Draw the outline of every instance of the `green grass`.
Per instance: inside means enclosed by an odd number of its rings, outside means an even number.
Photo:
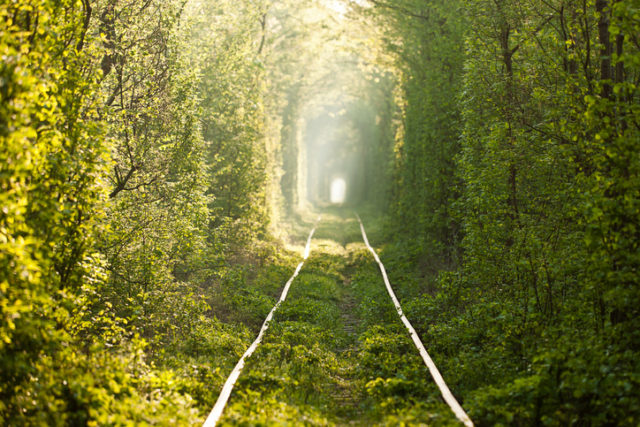
[[[388,296],[375,262],[363,245],[357,220],[351,212],[335,209],[324,214],[314,237],[311,254],[300,274],[293,283],[288,297],[276,313],[262,343],[247,363],[237,383],[221,422],[230,425],[398,425],[447,425],[457,423],[443,402],[407,332],[402,325]],[[379,233],[372,222],[371,235]]]

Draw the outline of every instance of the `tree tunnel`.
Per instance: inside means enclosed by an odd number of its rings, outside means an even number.
[[[338,185],[333,182],[344,182],[344,200],[340,201],[346,204],[352,204],[361,201],[364,182],[365,159],[363,147],[366,142],[362,140],[359,133],[347,116],[345,110],[339,110],[329,107],[321,114],[308,120],[304,129],[303,142],[307,154],[306,159],[306,192],[307,200],[315,205],[323,205],[340,202],[336,199],[332,200],[331,193],[332,186],[335,192]]]
[[[314,89],[300,106],[295,117],[289,119],[294,123],[287,133],[287,139],[282,141],[284,174],[280,185],[289,205],[298,209],[310,207],[320,208],[335,205],[354,207],[368,203],[380,204],[385,199],[392,155],[391,105],[388,101],[389,91],[379,86],[390,83],[380,78],[373,79],[357,67],[358,60],[351,60],[347,69],[344,64],[326,63],[321,66],[328,71],[311,85]]]

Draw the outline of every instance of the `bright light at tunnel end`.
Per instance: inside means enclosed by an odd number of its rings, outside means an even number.
[[[344,179],[340,178],[337,178],[332,181],[330,191],[330,197],[331,203],[336,204],[340,204],[344,202],[346,194],[346,183]]]

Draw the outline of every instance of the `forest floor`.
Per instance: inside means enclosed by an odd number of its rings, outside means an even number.
[[[324,213],[312,241],[310,256],[292,285],[287,299],[276,312],[262,343],[247,361],[221,420],[221,424],[246,425],[398,425],[403,423],[413,425],[449,425],[458,423],[445,404],[396,313],[374,260],[363,244],[357,220],[353,212],[335,209]],[[376,231],[373,223],[369,233],[375,241]],[[300,230],[300,240],[310,230]]]

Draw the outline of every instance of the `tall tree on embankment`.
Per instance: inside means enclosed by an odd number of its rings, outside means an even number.
[[[460,109],[457,99],[462,77],[464,54],[463,30],[466,16],[460,13],[462,2],[454,1],[419,2],[407,0],[399,2],[372,1],[378,24],[386,30],[384,40],[388,50],[394,58],[399,75],[402,95],[399,103],[403,113],[401,125],[397,129],[396,156],[392,200],[391,221],[398,225],[395,231],[406,237],[410,237],[407,249],[413,258],[421,263],[426,270],[434,271],[455,264],[458,257],[459,225],[453,214],[453,205],[458,195],[458,179],[455,174],[455,154],[459,151]]]
[[[551,415],[559,422],[637,421],[639,406],[622,390],[637,388],[637,339],[638,313],[632,302],[638,300],[638,232],[640,183],[638,179],[638,81],[639,77],[637,35],[640,23],[627,2],[590,2],[580,5],[564,2],[534,2],[525,6],[504,2],[476,2],[469,5],[470,14],[477,16],[466,39],[469,51],[465,81],[463,149],[458,163],[465,186],[462,202],[465,221],[465,285],[472,287],[475,301],[488,296],[499,305],[485,312],[500,319],[488,331],[507,337],[505,357],[522,362],[515,364],[499,392],[478,392],[478,403],[490,415],[497,395],[510,392],[533,398],[531,405],[511,404],[502,416],[511,414],[525,422],[536,422]]]
[[[108,281],[100,293],[105,302],[109,302],[118,316],[129,319],[134,325],[144,329],[144,335],[162,341],[162,332],[170,329],[166,310],[179,304],[184,292],[182,282],[190,282],[194,271],[201,271],[206,223],[208,215],[204,193],[206,188],[205,145],[200,133],[197,85],[197,75],[186,57],[181,24],[183,3],[178,1],[153,1],[128,4],[109,1],[93,6],[92,30],[100,49],[99,113],[106,126],[106,138],[112,163],[107,178],[109,192],[105,222],[108,228],[101,236],[99,250],[105,255],[108,272]]]
[[[423,318],[430,318],[421,328],[450,380],[475,419],[485,424],[636,424],[640,417],[640,406],[632,391],[638,388],[639,315],[640,211],[640,115],[638,85],[640,74],[640,21],[633,1],[522,2],[477,0],[443,5],[444,14],[466,15],[468,28],[455,34],[465,40],[464,70],[459,87],[425,83],[440,98],[459,99],[460,122],[449,137],[449,175],[455,178],[453,209],[448,211],[464,233],[449,252],[463,255],[453,272],[440,272],[438,294],[415,302]],[[431,197],[451,188],[451,182],[439,182],[431,192],[429,174],[416,168],[411,157],[434,151],[442,141],[424,138],[410,155],[412,111],[407,107],[402,163],[397,171],[400,197],[418,199],[424,190]],[[427,33],[438,26],[420,24],[424,16],[437,17],[437,7],[408,2],[389,4],[377,2],[379,14],[392,22],[400,15]],[[399,210],[430,225],[439,213],[439,203],[431,203],[412,213],[410,204]],[[444,130],[424,111],[423,136]],[[412,96],[425,108],[432,100],[419,95],[421,88],[408,90],[405,104],[410,107]],[[418,241],[438,241],[440,233],[423,226]],[[428,41],[437,44],[450,33],[442,28]],[[404,26],[398,33],[404,44],[415,45]],[[423,182],[405,180],[417,175]]]
[[[190,20],[183,1],[19,1],[0,5],[1,94],[0,231],[0,362],[0,422],[7,425],[113,423],[198,422],[201,413],[195,405],[208,406],[212,397],[200,381],[209,383],[225,357],[214,343],[222,340],[228,349],[242,345],[240,333],[229,334],[210,314],[210,308],[202,297],[221,274],[220,259],[229,259],[228,251],[218,245],[210,226],[222,215],[210,198],[227,194],[217,187],[210,190],[207,177],[218,176],[222,167],[236,168],[238,174],[248,173],[235,165],[207,159],[207,147],[223,143],[226,136],[202,137],[205,83],[200,71],[205,67],[189,51]],[[249,75],[254,69],[242,61],[232,69],[218,68],[218,81],[235,82],[237,69]],[[249,117],[233,115],[217,121],[217,126],[255,126]],[[230,35],[231,44],[251,44],[260,26],[256,19],[254,32]],[[215,31],[223,33],[236,24],[216,21]],[[232,209],[247,203],[233,199],[226,215],[240,215]],[[245,91],[237,95],[247,104],[255,96]],[[207,360],[198,359],[199,349],[207,349]],[[260,192],[253,187],[238,190],[243,194]]]
[[[136,340],[121,341],[128,335],[109,310],[96,308],[96,291],[106,278],[105,257],[97,251],[101,233],[106,232],[107,197],[113,190],[107,182],[110,160],[109,124],[102,116],[101,80],[106,73],[100,71],[100,40],[94,31],[97,6],[88,2],[66,1],[37,2],[19,1],[0,5],[0,47],[2,51],[1,164],[0,185],[2,189],[0,297],[2,316],[1,333],[0,422],[9,425],[50,425],[140,421],[152,413],[185,421],[190,417],[190,404],[175,388],[163,386],[159,395],[152,398],[145,389],[150,382],[147,364],[137,356],[142,344]],[[181,403],[179,408],[167,408],[167,398]],[[118,351],[107,351],[117,345]]]
[[[200,71],[199,94],[202,113],[202,132],[207,145],[208,185],[210,216],[208,236],[209,242],[215,250],[231,256],[240,252],[258,236],[264,236],[268,219],[265,194],[267,177],[264,97],[265,99],[265,68],[263,62],[265,43],[265,17],[267,6],[265,2],[226,2],[193,4],[189,13],[192,18],[190,55]]]
[[[96,115],[90,101],[95,82],[82,44],[87,29],[82,26],[82,14],[74,12],[72,2],[46,2],[34,11],[28,4],[3,4],[0,8],[0,47],[3,57],[0,69],[2,82],[0,116],[1,125],[0,194],[2,209],[0,216],[0,304],[2,315],[0,346],[2,421],[17,423],[39,407],[63,406],[64,402],[48,401],[38,390],[34,378],[42,377],[40,382],[45,388],[56,387],[61,394],[67,389],[58,373],[73,370],[73,352],[64,349],[71,339],[68,333],[58,330],[58,323],[68,323],[71,317],[69,300],[63,297],[67,289],[77,291],[93,264],[87,246],[91,243],[86,234],[97,221],[86,213],[96,205],[101,190],[97,178],[104,167],[101,158],[103,147],[92,142],[101,136],[101,129],[82,119]],[[69,13],[68,19],[58,18],[65,12]],[[52,371],[46,378],[42,373]],[[43,353],[51,357],[40,358]]]

